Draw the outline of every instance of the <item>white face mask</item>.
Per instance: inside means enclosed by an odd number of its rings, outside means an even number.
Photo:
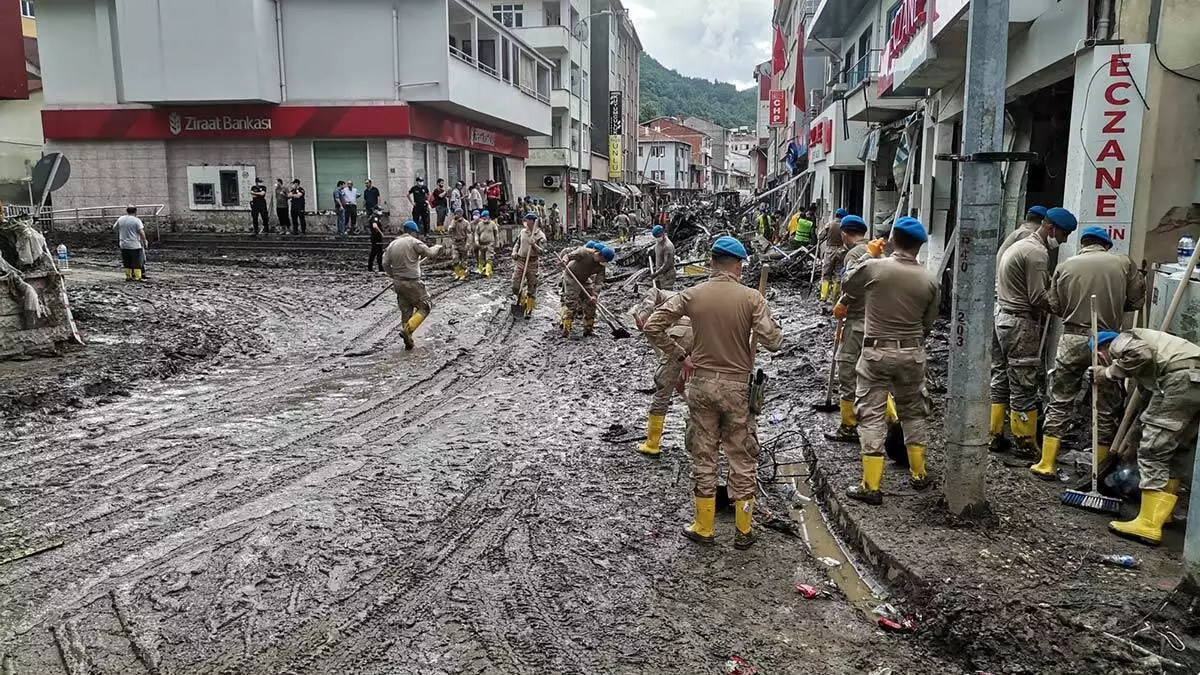
[[[1060,242],[1058,241],[1056,237],[1052,236],[1047,239],[1047,245],[1050,250],[1056,250],[1060,246]]]

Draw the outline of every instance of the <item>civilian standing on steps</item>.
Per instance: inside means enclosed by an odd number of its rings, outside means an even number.
[[[363,193],[364,209],[368,218],[372,217],[375,211],[379,209],[380,192],[371,179],[367,179],[365,183],[365,189]]]
[[[408,192],[408,198],[412,207],[412,220],[418,224],[421,235],[429,235],[430,216],[428,199],[429,191],[422,177],[417,177],[413,185]]]
[[[346,224],[345,233],[350,234],[356,234],[357,218],[357,202],[359,195],[352,181],[348,181],[342,191],[342,202],[346,217]]]
[[[274,192],[274,200],[280,233],[284,235],[288,234],[290,220],[289,215],[289,192],[282,179],[277,177]]]
[[[250,188],[251,200],[251,210],[253,230],[253,236],[258,236],[260,231],[259,221],[262,220],[262,231],[268,234],[271,232],[267,202],[267,190],[261,178],[256,177],[254,185]]]

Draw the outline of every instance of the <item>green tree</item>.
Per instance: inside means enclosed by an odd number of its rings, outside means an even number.
[[[641,92],[640,117],[643,122],[663,115],[678,116],[693,116],[708,119],[725,127],[754,126],[757,112],[757,93],[754,88],[740,92],[732,84],[684,76],[674,70],[668,69],[644,52],[640,62],[641,73],[640,78]]]

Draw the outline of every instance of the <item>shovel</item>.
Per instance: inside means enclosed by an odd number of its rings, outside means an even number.
[[[820,404],[813,404],[814,409],[821,412],[832,412],[839,410],[839,405],[834,403],[832,399],[832,395],[833,385],[837,364],[836,360],[842,339],[844,324],[844,320],[839,319],[836,326],[830,365],[828,376],[824,402]]]
[[[620,322],[615,320],[611,313],[595,299],[595,306],[598,314],[601,318],[612,330],[614,339],[619,339],[633,337],[627,329],[620,325]],[[577,285],[587,294],[587,288],[581,283],[568,266],[564,266],[564,270]]]

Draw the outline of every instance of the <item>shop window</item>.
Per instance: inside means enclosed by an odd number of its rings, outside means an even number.
[[[492,4],[492,17],[508,28],[518,28],[523,27],[523,4]]]
[[[333,194],[338,181],[352,181],[361,194],[368,172],[367,143],[355,141],[313,141],[313,158],[315,173],[316,204],[319,210],[331,210],[335,208]]]
[[[412,144],[413,150],[413,160],[414,178],[420,177],[429,184],[428,157],[428,144],[415,142]]]
[[[448,189],[453,189],[457,181],[462,179],[462,171],[463,153],[459,150],[448,150],[447,155],[447,160],[448,164],[447,171],[447,177]]]
[[[243,210],[249,207],[249,191],[256,174],[255,166],[245,165],[219,166],[201,165],[187,167],[187,177],[189,205],[193,210]]]

